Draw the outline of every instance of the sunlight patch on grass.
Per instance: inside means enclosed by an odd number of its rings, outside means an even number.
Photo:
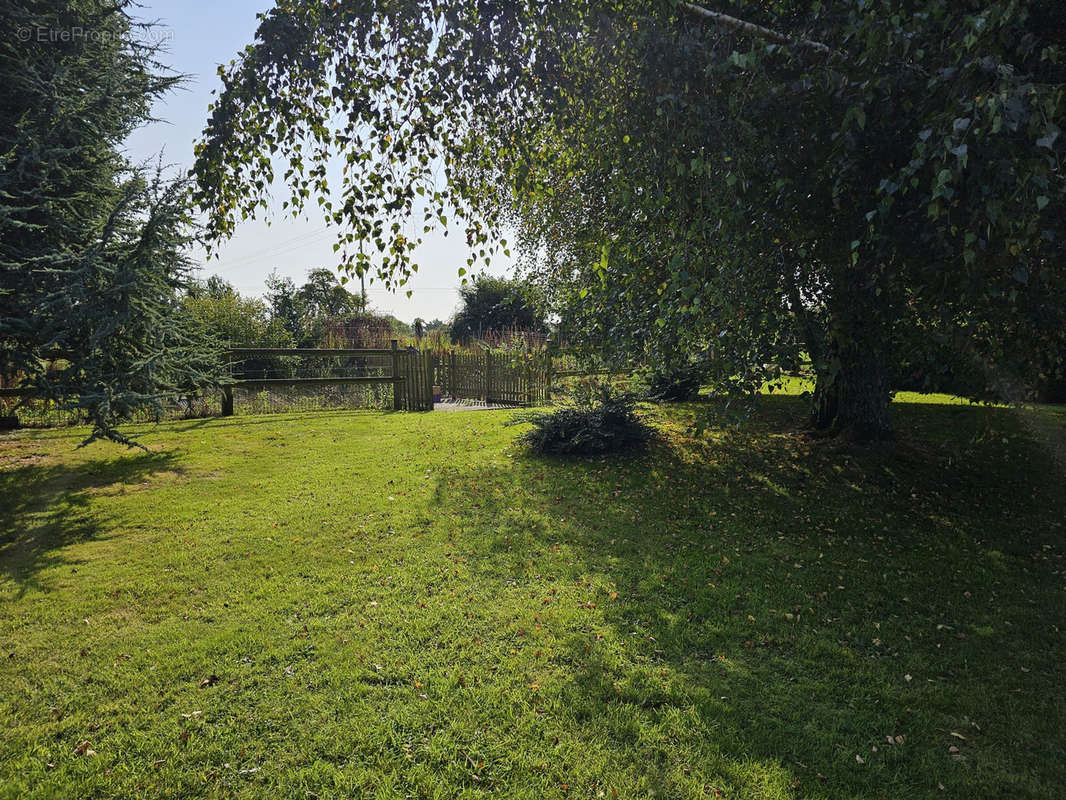
[[[325,413],[170,423],[139,428],[149,454],[98,444],[77,450],[82,431],[26,431],[0,438],[0,640],[1,785],[6,796],[345,797],[666,797],[787,798],[1052,796],[1066,779],[1061,760],[1066,703],[1059,667],[1066,653],[1062,638],[1063,500],[1051,458],[1018,421],[1026,412],[1061,430],[1061,414],[911,403],[898,405],[899,443],[855,452],[833,441],[812,442],[797,432],[805,410],[797,398],[767,396],[755,418],[719,426],[702,403],[648,409],[661,436],[645,451],[622,457],[567,460],[529,457],[514,445],[509,411],[443,414]]]
[[[908,391],[898,391],[893,394],[893,402],[913,404],[984,406],[1005,407],[1001,404],[982,402],[975,402],[963,397],[942,393],[928,393]],[[763,394],[796,395],[809,394],[814,391],[814,383],[812,379],[794,376],[785,376],[773,382],[765,384],[762,390]]]

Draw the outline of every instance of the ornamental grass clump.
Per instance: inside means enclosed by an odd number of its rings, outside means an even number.
[[[517,414],[509,424],[530,423],[533,427],[519,436],[519,440],[536,454],[591,455],[622,451],[646,442],[651,437],[651,428],[640,419],[636,412],[637,398],[631,393],[619,391],[610,385],[580,384],[561,407],[549,412],[528,412]]]

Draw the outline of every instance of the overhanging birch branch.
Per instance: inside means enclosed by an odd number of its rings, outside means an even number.
[[[690,14],[771,42],[808,48],[827,55],[831,53],[831,49],[824,43],[808,39],[789,36],[778,31],[718,12],[712,11],[701,6],[686,2],[680,2],[679,7]]]

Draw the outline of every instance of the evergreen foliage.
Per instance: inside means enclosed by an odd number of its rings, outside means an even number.
[[[187,210],[188,188],[182,181],[166,181],[160,171],[129,163],[120,150],[127,135],[149,119],[151,102],[176,86],[180,79],[159,65],[157,47],[144,41],[146,29],[130,18],[132,3],[91,0],[20,0],[4,4],[0,26],[5,32],[0,48],[0,232],[0,369],[6,382],[35,389],[38,395],[84,411],[93,426],[88,442],[101,437],[131,443],[116,427],[139,410],[159,408],[166,398],[209,382],[217,361],[194,330],[182,325],[180,294],[188,284],[190,268],[187,252],[193,230]]]

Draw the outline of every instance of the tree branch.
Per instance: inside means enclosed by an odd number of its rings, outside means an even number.
[[[777,31],[721,13],[712,11],[689,2],[680,2],[679,7],[692,15],[726,26],[762,39],[781,44],[786,44],[808,48],[820,53],[830,54],[831,50],[826,44],[808,39],[792,37]]]

